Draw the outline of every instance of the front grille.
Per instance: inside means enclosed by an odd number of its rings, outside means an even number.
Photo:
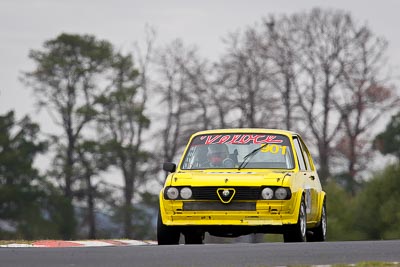
[[[218,194],[217,193],[217,189],[226,188],[222,186],[220,187],[192,187],[192,199],[197,200],[219,200]],[[229,188],[234,188],[236,192],[235,195],[232,200],[256,200],[260,199],[260,197],[261,187],[226,187]]]
[[[234,202],[227,204],[226,204],[219,202],[184,202],[183,205],[183,210],[186,211],[255,211],[256,209],[256,203],[254,202]]]

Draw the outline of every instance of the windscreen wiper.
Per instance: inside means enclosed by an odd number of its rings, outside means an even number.
[[[259,151],[268,145],[270,144],[268,143],[266,143],[257,148],[253,150],[245,156],[244,157],[242,163],[239,165],[238,170],[239,170],[246,167],[246,166],[249,162],[250,159]]]

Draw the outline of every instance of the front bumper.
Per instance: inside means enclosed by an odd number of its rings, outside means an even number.
[[[164,200],[160,194],[160,208],[163,224],[170,226],[220,226],[224,225],[235,226],[280,226],[290,224],[296,224],[298,219],[298,206],[296,194],[293,194],[291,199],[287,200],[274,200],[238,201],[225,204],[218,201],[194,201],[172,200]]]

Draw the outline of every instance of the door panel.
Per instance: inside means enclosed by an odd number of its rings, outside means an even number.
[[[318,210],[318,198],[317,181],[318,181],[313,163],[310,159],[311,157],[306,147],[302,141],[299,137],[295,136],[293,139],[294,143],[300,170],[303,174],[302,176],[304,180],[305,198],[306,203],[307,219],[308,222],[317,220]]]

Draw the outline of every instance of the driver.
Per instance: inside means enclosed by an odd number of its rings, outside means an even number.
[[[208,150],[207,154],[208,164],[209,167],[226,167],[226,163],[229,158],[229,152],[228,147],[224,144],[213,144],[209,146],[208,145]]]

